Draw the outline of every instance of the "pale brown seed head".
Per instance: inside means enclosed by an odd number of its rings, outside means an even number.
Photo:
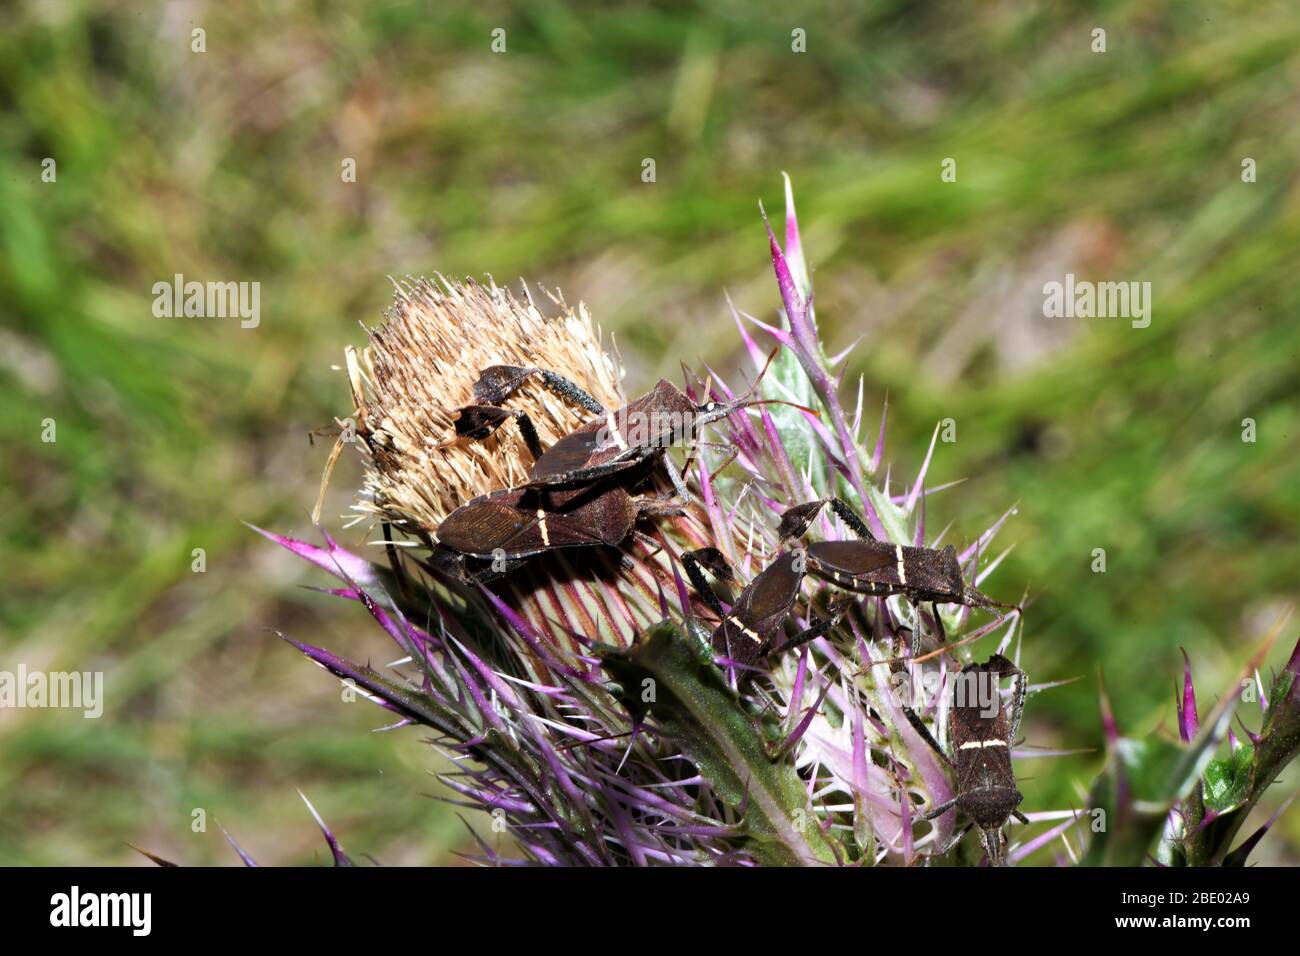
[[[472,388],[482,368],[499,364],[551,369],[575,382],[611,410],[622,405],[621,366],[605,352],[585,306],[568,307],[559,296],[547,294],[562,312],[553,318],[542,315],[525,286],[523,300],[495,284],[459,283],[440,277],[398,284],[396,299],[382,327],[368,331],[370,343],[362,352],[346,350],[359,449],[366,463],[366,476],[354,511],[364,518],[386,521],[409,532],[433,531],[446,515],[475,496],[526,482],[532,461],[515,422],[508,422],[485,441],[455,441],[454,421],[458,408],[473,402]],[[531,380],[504,405],[528,412],[545,448],[591,417]]]

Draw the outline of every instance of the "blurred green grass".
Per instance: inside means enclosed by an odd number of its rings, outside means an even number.
[[[1015,501],[1020,511],[1000,540],[1016,545],[990,589],[1007,597],[1032,589],[1024,662],[1035,680],[1085,679],[1031,700],[1030,742],[1095,747],[1099,671],[1125,728],[1172,727],[1172,691],[1186,647],[1203,696],[1224,691],[1250,646],[1297,595],[1300,514],[1297,292],[1300,23],[1287,3],[1100,3],[1096,5],[846,3],[607,5],[533,3],[312,5],[17,4],[0,29],[0,432],[2,461],[0,668],[104,669],[109,703],[98,722],[57,711],[0,711],[0,863],[133,863],[127,840],[190,863],[234,860],[215,832],[191,834],[191,809],[202,806],[265,862],[309,862],[323,851],[293,787],[302,787],[352,850],[392,863],[450,861],[466,831],[434,794],[431,753],[412,735],[371,735],[378,713],[338,706],[336,686],[274,639],[269,627],[364,658],[380,645],[361,616],[296,585],[322,583],[239,524],[305,533],[325,450],[305,435],[348,408],[340,352],[390,301],[389,274],[520,275],[586,301],[622,350],[631,390],[686,362],[736,368],[737,340],[723,297],[766,319],[777,303],[755,201],[780,209],[780,169],[793,176],[829,352],[860,339],[847,376],[865,375],[867,432],[888,393],[893,475],[914,474],[937,419],[956,418],[959,441],[940,447],[929,481],[970,480],[930,500],[928,523],[966,541]],[[1041,283],[1065,274],[1153,282],[1153,325],[1041,318]],[[173,277],[261,282],[262,323],[153,317],[151,286]],[[1029,808],[1076,805],[1099,760],[1097,754],[1021,768]],[[1296,860],[1300,818],[1290,814],[1268,858]],[[358,473],[344,463],[325,514],[341,514]],[[1108,53],[1089,52],[1093,26],[1107,28]],[[942,158],[958,160],[958,183],[939,183]],[[507,54],[488,51],[492,28],[507,29]],[[207,53],[190,53],[191,27],[206,29]],[[793,28],[808,31],[808,54],[790,53]],[[1258,161],[1258,183],[1240,182],[1244,156]],[[1107,549],[1107,574],[1090,573],[1093,548]],[[343,157],[357,159],[358,182],[340,182]],[[42,158],[57,159],[57,183],[40,181]],[[207,573],[191,573],[191,549],[206,549]],[[40,442],[42,419],[57,420],[57,443]],[[1244,417],[1258,421],[1258,442],[1240,441]],[[656,159],[657,182],[641,182],[642,158]]]

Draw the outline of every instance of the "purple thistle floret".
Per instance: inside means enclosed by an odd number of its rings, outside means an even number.
[[[1190,659],[1184,649],[1183,654],[1185,664],[1184,669],[1184,679],[1182,697],[1178,709],[1179,726],[1181,739],[1185,742],[1190,742],[1196,735],[1199,723],[1196,707],[1196,700]]]

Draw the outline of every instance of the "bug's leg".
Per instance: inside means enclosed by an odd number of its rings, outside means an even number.
[[[412,555],[412,558],[418,566],[436,578],[443,579],[450,578],[465,581],[465,567],[464,556],[441,544],[435,544],[427,557],[423,558]]]
[[[919,818],[922,821],[929,821],[941,816],[953,809],[957,805],[958,799],[954,797],[927,812]]]
[[[686,514],[685,510],[673,499],[654,497],[643,497],[636,500],[639,515],[659,517],[680,517]]]
[[[946,630],[939,612],[937,602],[931,602],[931,609],[939,636],[940,644],[947,644],[947,639]]]
[[[729,583],[735,583],[735,575],[722,552],[714,547],[703,547],[688,552],[699,566],[707,570],[714,579]]]
[[[627,469],[644,460],[644,457],[635,457],[608,462],[590,467],[580,468],[567,472],[550,475],[528,482],[526,487],[541,488],[557,485],[566,485],[582,483],[590,483],[607,476]]]
[[[606,413],[606,409],[590,394],[570,380],[550,370],[541,369],[540,373],[543,383],[551,390],[567,398],[596,415],[602,415]]]
[[[764,651],[762,656],[785,652],[805,644],[822,636],[837,626],[841,619],[838,614],[834,617],[825,619],[809,627],[792,638],[778,648],[772,647]]]
[[[991,657],[985,666],[988,670],[1001,676],[1008,676],[1012,678],[1014,685],[1012,701],[1012,710],[1007,741],[1009,745],[1016,739],[1027,694],[1027,679],[1024,671],[1003,655],[998,654]]]
[[[506,576],[521,566],[526,562],[527,558],[508,558],[498,564],[495,560],[484,568],[473,572],[467,568],[464,571],[464,576],[467,583],[487,584]]]
[[[703,572],[703,567],[708,566],[711,571],[715,568],[713,555],[701,555],[697,552],[687,551],[680,556],[688,577],[697,593],[709,608],[722,620],[726,617],[716,593],[708,582]],[[699,549],[703,551],[711,552],[717,549]]]
[[[636,540],[648,549],[647,559],[654,557],[663,550],[663,545],[658,539],[637,530],[633,530],[632,535]],[[634,566],[635,563],[628,560],[624,562],[624,566]],[[623,558],[629,558],[625,554]]]
[[[669,455],[665,451],[662,455],[662,462],[674,487],[676,495],[683,504],[689,503],[690,495],[684,482],[683,477]]]
[[[427,558],[408,555],[418,566],[440,580],[453,580],[465,585],[485,584],[505,576],[523,565],[531,556],[496,559],[475,558],[461,553],[441,544],[435,544]]]
[[[895,634],[889,645],[890,651],[897,657],[919,657],[919,643],[915,629],[900,622],[895,625]],[[906,639],[901,633],[906,632]],[[890,668],[896,671],[898,668]],[[875,640],[880,641],[879,637]]]
[[[954,849],[974,826],[973,822],[967,824],[954,834],[954,835],[944,847],[936,852],[941,856],[946,855]]]
[[[510,411],[491,405],[480,405],[472,404],[459,408],[453,424],[457,439],[482,440],[492,435],[504,422],[513,417]]]
[[[828,500],[833,511],[862,539],[875,540],[874,536],[858,512],[842,499],[837,496]]]
[[[480,441],[492,436],[507,420],[514,419],[529,451],[534,460],[540,457],[543,451],[537,431],[526,412],[503,409],[493,405],[468,405],[459,409],[453,425],[457,436],[456,441],[470,440]]]
[[[952,760],[945,752],[916,712],[911,706],[904,705],[900,707],[905,717],[914,729],[945,764],[949,769],[956,771]]]
[[[782,542],[802,537],[827,501],[827,499],[818,499],[790,507],[783,512],[778,528],[778,536]]]
[[[516,391],[531,377],[537,375],[545,388],[597,415],[605,414],[605,408],[586,391],[565,377],[547,369],[497,365],[482,369],[473,389],[475,400],[490,405],[498,405]]]
[[[1015,683],[1012,714],[1008,737],[1009,743],[1016,738],[1023,713],[1024,705],[1027,694],[1027,681],[1025,673],[1017,667],[1012,677]]]
[[[515,413],[516,422],[531,456],[535,462],[542,456],[543,451],[537,431],[528,415],[521,410]]]
[[[473,393],[476,400],[483,403],[497,405],[505,400],[522,386],[525,381],[536,373],[536,369],[506,365],[494,365],[480,370],[479,377],[473,387]]]
[[[947,754],[913,707],[908,704],[900,704],[900,709],[911,726],[951,772],[956,772],[954,759]],[[919,650],[919,634],[921,625],[918,614],[917,625],[911,636],[912,656],[916,656]],[[895,663],[892,668],[894,674],[904,673],[902,663]],[[884,600],[880,598],[880,605],[882,609],[886,606]]]
[[[680,472],[684,480],[696,457],[694,448],[700,446],[710,446],[718,443],[707,442],[696,440],[683,465]],[[713,470],[712,474],[717,475],[735,461],[739,454],[739,449],[733,445],[728,447],[730,451],[726,458]]]
[[[1012,812],[1012,816],[1019,822],[1023,824],[1029,824],[1030,822],[1028,818],[1023,813],[1018,810]]]

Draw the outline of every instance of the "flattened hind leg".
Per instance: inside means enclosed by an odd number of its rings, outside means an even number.
[[[567,378],[548,369],[502,365],[496,365],[481,370],[479,377],[473,388],[475,400],[490,405],[498,405],[520,388],[530,378],[537,375],[545,388],[596,415],[604,415],[606,410],[593,396]]]
[[[688,551],[681,554],[682,562],[688,577],[699,596],[712,611],[721,619],[726,618],[721,603],[714,590],[707,580],[703,572],[703,564],[695,552]],[[717,550],[715,549],[700,549],[704,550]]]

